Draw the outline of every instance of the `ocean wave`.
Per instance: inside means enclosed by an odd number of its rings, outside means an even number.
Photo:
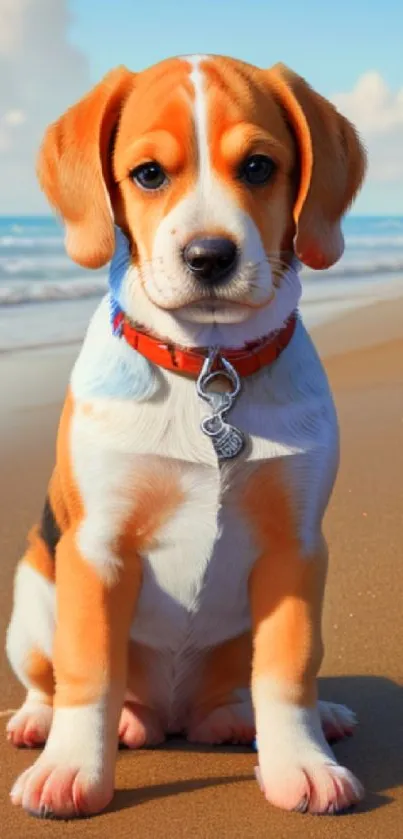
[[[57,256],[34,258],[22,256],[16,256],[12,258],[5,258],[0,255],[0,280],[4,277],[10,276],[22,278],[27,275],[37,275],[39,280],[41,276],[48,276],[51,271],[55,276],[68,272],[71,276],[72,271],[76,270],[76,266],[64,255]]]
[[[75,300],[103,295],[107,290],[107,280],[105,276],[91,279],[75,279],[70,281],[37,283],[15,286],[0,286],[0,306],[15,305],[25,303],[38,303],[52,301]]]
[[[345,239],[346,247],[376,248],[403,247],[403,233],[400,235],[392,235],[360,234],[346,234]]]
[[[371,233],[365,232],[362,233],[345,231],[345,240],[348,247],[403,247],[403,225],[399,223],[393,226],[384,227],[385,231],[394,230],[402,231],[401,233],[381,233],[377,232]],[[10,249],[33,250],[60,249],[64,248],[64,238],[58,234],[47,236],[42,235],[27,237],[29,236],[0,235],[0,254],[2,249],[7,253]],[[380,230],[377,225],[375,230]]]
[[[373,221],[373,227],[380,229],[399,229],[403,230],[403,217],[396,217],[394,218],[381,218]]]
[[[42,235],[27,237],[15,235],[4,235],[0,236],[0,248],[8,249],[9,248],[20,248],[24,249],[31,248],[35,249],[39,248],[56,247],[63,247],[63,238],[58,234],[51,236],[44,236]]]
[[[349,277],[364,277],[368,276],[398,274],[403,273],[403,257],[395,260],[391,259],[387,259],[378,261],[365,261],[361,262],[355,261],[350,262],[346,260],[324,271],[316,271],[306,268],[302,268],[302,273],[311,277],[318,276],[345,279]]]

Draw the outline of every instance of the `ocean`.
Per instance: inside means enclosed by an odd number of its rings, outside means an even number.
[[[89,271],[74,264],[64,252],[62,226],[53,217],[1,217],[0,222],[0,351],[71,343],[82,339],[89,319],[100,297],[107,289],[107,270]],[[337,265],[325,272],[315,272],[303,268],[303,294],[301,310],[308,328],[335,318],[347,309],[353,309],[378,300],[403,295],[403,217],[367,217],[349,216],[344,220],[345,253]]]

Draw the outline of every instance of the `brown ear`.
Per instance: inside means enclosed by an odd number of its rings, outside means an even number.
[[[270,87],[283,108],[298,143],[300,155],[300,173],[299,188],[294,208],[294,218],[296,225],[296,233],[294,241],[295,253],[303,263],[315,269],[324,269],[338,261],[344,251],[344,241],[341,229],[341,220],[353,200],[363,181],[366,167],[366,155],[355,129],[349,121],[337,112],[335,107],[311,88],[303,79],[281,64],[277,64],[268,71]]]
[[[51,204],[62,217],[66,226],[66,250],[71,258],[84,267],[97,268],[109,261],[114,251],[114,235],[113,216],[108,191],[110,184],[110,173],[109,150],[112,135],[123,102],[133,87],[135,75],[122,66],[110,71],[96,87],[47,129],[39,154],[37,172],[40,184]]]

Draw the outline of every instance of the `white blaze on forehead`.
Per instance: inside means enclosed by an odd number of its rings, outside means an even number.
[[[190,79],[194,87],[195,94],[194,117],[197,147],[198,149],[199,171],[200,181],[205,184],[207,180],[211,180],[212,175],[211,171],[208,138],[207,104],[204,83],[205,79],[201,65],[202,62],[207,60],[208,56],[198,55],[196,56],[191,56],[186,59],[191,65],[193,69],[190,75]]]

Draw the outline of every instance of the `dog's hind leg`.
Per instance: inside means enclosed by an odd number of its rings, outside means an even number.
[[[152,698],[149,681],[150,673],[153,669],[154,659],[153,652],[130,639],[128,647],[128,667],[127,686],[124,703],[121,712],[118,732],[120,744],[131,749],[160,745],[165,739],[162,716],[156,708],[155,693]]]
[[[333,743],[344,738],[352,735],[357,724],[357,719],[355,713],[345,705],[319,700],[318,707],[322,728],[326,738],[329,743]]]
[[[15,747],[25,747],[32,748],[42,746],[46,742],[51,726],[53,711],[50,697],[34,689],[29,689],[24,702],[18,711],[13,715],[9,721],[6,729],[7,733],[7,738]]]
[[[254,715],[249,688],[252,656],[252,644],[250,634],[248,633],[223,643],[212,650],[207,655],[199,688],[193,700],[187,731],[188,740],[195,743],[218,744],[228,742],[243,744],[250,744],[255,736]]]
[[[9,661],[17,677],[27,690],[27,695],[21,707],[8,722],[7,729],[8,739],[16,746],[30,747],[43,745],[47,738],[52,721],[53,689],[53,668],[51,658],[54,630],[54,567],[51,555],[38,529],[34,529],[31,534],[29,546],[25,555],[19,564],[15,578],[13,610],[7,634],[6,648]]]

